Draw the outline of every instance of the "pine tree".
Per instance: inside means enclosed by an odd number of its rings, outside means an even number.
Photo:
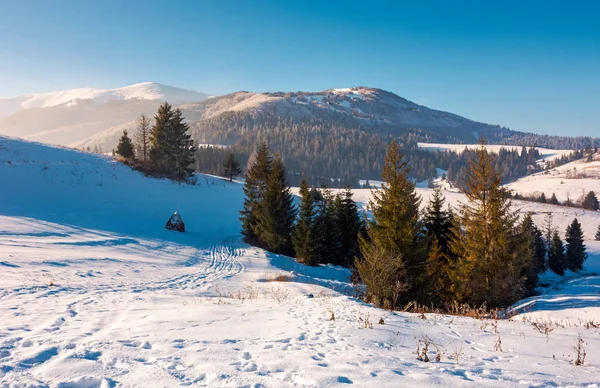
[[[145,163],[149,160],[150,138],[150,120],[144,113],[137,119],[136,124],[137,128],[134,136],[136,153],[137,158],[139,162]]]
[[[272,252],[287,255],[293,255],[292,233],[296,214],[296,210],[293,201],[293,196],[287,183],[286,172],[281,160],[278,156],[273,162],[271,166],[271,170],[268,176],[264,195],[259,204],[256,228],[258,239],[262,247]]]
[[[337,220],[338,212],[338,207],[341,201],[336,199],[331,190],[324,186],[319,191],[317,198],[316,205],[317,212],[314,224],[316,249],[315,254],[319,263],[329,263],[337,265],[341,264],[339,258],[339,254],[341,246],[340,233]]]
[[[591,210],[596,211],[600,209],[600,205],[594,191],[589,191],[584,200],[583,199],[582,207],[587,210]]]
[[[240,212],[241,215],[240,220],[242,224],[242,233],[245,242],[255,245],[259,244],[258,235],[256,231],[258,220],[259,207],[266,191],[267,181],[271,171],[272,160],[266,143],[263,143],[258,146],[256,151],[251,157],[252,163],[247,170],[245,177],[244,191],[245,197],[243,208]]]
[[[465,190],[468,202],[460,207],[457,227],[453,228],[453,236],[450,246],[452,251],[457,257],[457,262],[451,273],[455,297],[458,301],[476,305],[486,303],[488,307],[500,307],[509,305],[523,296],[523,281],[521,274],[526,265],[525,242],[517,228],[518,214],[511,211],[511,203],[506,189],[502,187],[500,175],[493,165],[493,160],[485,148],[485,143],[481,141],[481,145],[477,152],[477,157],[471,160]]]
[[[389,147],[385,159],[382,176],[384,183],[381,189],[373,192],[369,205],[372,210],[373,219],[368,222],[368,238],[361,238],[360,247],[364,259],[357,262],[357,269],[367,288],[367,300],[381,306],[395,308],[398,304],[410,300],[417,285],[417,276],[424,272],[425,256],[421,235],[422,225],[419,215],[419,205],[421,200],[416,193],[414,184],[408,177],[409,168],[398,148],[397,142],[393,141]],[[384,267],[396,273],[376,274],[368,272]],[[380,281],[387,284],[373,284]]]
[[[352,198],[354,194],[348,185],[343,195],[339,197],[341,202],[337,206],[337,228],[339,232],[340,249],[338,254],[341,265],[348,267],[352,266],[356,258],[360,258],[359,237],[364,231],[365,226],[363,221],[359,214],[357,205]]]
[[[564,275],[567,265],[565,251],[563,243],[559,236],[558,231],[554,230],[551,241],[548,251],[548,267],[555,273],[561,276]]]
[[[553,214],[549,212],[545,215],[543,227],[543,233],[546,243],[547,251],[549,250],[551,245],[555,228],[553,225]]]
[[[542,233],[535,225],[530,213],[527,213],[523,219],[521,225],[521,232],[526,240],[527,242],[527,254],[528,262],[523,272],[523,276],[525,276],[525,296],[530,296],[534,295],[539,279],[538,275],[546,270],[546,264],[545,260],[546,254],[546,244],[542,235]]]
[[[547,199],[545,193],[542,193],[539,198],[539,202],[543,203],[547,203]]]
[[[426,284],[425,297],[427,304],[439,305],[446,299],[443,291],[446,291],[450,284],[449,276],[450,264],[454,261],[449,246],[453,216],[451,210],[443,210],[445,199],[442,194],[441,189],[437,188],[434,192],[425,210],[423,219],[425,228],[429,242],[429,247],[425,274],[427,279],[422,283]]]
[[[301,199],[299,211],[299,217],[294,229],[293,238],[294,249],[299,262],[313,266],[318,264],[315,253],[316,247],[316,241],[314,228],[315,208],[314,197],[309,188],[305,178],[301,183],[299,192]]]
[[[595,239],[596,241],[600,241],[600,226],[599,224],[597,231],[595,235]]]
[[[223,163],[223,167],[225,175],[231,182],[233,178],[241,174],[241,170],[239,162],[235,158],[234,152],[230,152],[227,156]]]
[[[548,202],[548,203],[556,205],[559,203],[555,193],[552,193],[552,195],[549,201]]]
[[[133,145],[131,140],[128,136],[127,130],[123,130],[123,133],[120,139],[115,152],[119,155],[126,159],[132,159],[134,156],[134,150]]]
[[[150,136],[150,147],[149,154],[153,172],[161,176],[165,176],[180,181],[184,181],[192,175],[193,171],[191,167],[194,163],[194,151],[193,141],[188,133],[189,127],[185,122],[180,110],[174,109],[166,102],[159,107]]]
[[[586,247],[584,243],[583,234],[581,226],[576,217],[571,224],[567,227],[566,234],[566,258],[567,268],[575,272],[581,271],[583,268],[583,264],[587,258]]]

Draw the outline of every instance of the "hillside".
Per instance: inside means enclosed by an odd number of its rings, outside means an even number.
[[[550,317],[553,330],[547,338],[520,317],[496,322],[504,351],[495,351],[493,321],[435,314],[423,315],[386,311],[364,304],[354,297],[348,270],[335,267],[304,267],[291,259],[248,246],[240,241],[238,214],[243,197],[241,185],[199,175],[197,185],[185,186],[146,177],[106,157],[0,137],[0,218],[0,316],[0,386],[39,387],[136,387],[190,385],[210,386],[319,387],[347,385],[389,387],[413,385],[426,386],[592,386],[598,382],[600,339],[597,328],[585,329],[586,319],[598,320],[597,276],[582,277],[537,299],[521,302],[533,308],[527,314]],[[424,363],[415,358],[415,340],[430,337],[442,356],[439,362]],[[578,334],[586,341],[587,358],[585,367],[572,366],[573,346]],[[164,223],[175,209],[179,209],[188,230],[182,234],[165,230]],[[588,240],[590,256],[586,265],[589,271],[598,266],[600,246]],[[583,221],[586,234],[598,215],[586,214]],[[275,275],[288,275],[292,282],[269,282]],[[369,190],[356,191],[357,200],[365,203]],[[570,219],[570,215],[556,219],[562,229]],[[542,212],[559,210],[546,204],[535,211]],[[460,193],[449,194],[453,204],[460,199]],[[432,346],[429,357],[434,358],[436,351]]]
[[[21,96],[11,99],[0,99],[0,134],[53,144],[68,146],[75,145],[85,141],[94,148],[98,146],[107,151],[116,146],[117,141],[87,140],[105,131],[110,131],[112,127],[121,126],[132,122],[143,113],[152,115],[163,101],[167,100],[174,104],[207,99],[209,95],[202,93],[149,82],[116,89],[105,90],[86,88],[50,93]]]

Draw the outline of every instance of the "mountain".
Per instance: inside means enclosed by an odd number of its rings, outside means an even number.
[[[133,122],[142,113],[152,115],[162,101],[168,101],[175,104],[200,101],[211,97],[207,94],[149,82],[120,88],[103,90],[87,88],[40,94],[27,95],[9,99],[0,99],[0,134],[66,146],[78,143],[109,129]],[[108,141],[109,149],[115,146]]]

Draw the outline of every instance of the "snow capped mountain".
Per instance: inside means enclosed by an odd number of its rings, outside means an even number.
[[[168,101],[174,103],[200,101],[210,97],[208,94],[198,92],[169,86],[151,82],[146,82],[115,89],[105,89],[83,88],[47,93],[26,95],[9,99],[0,99],[0,117],[17,112],[19,108],[23,109],[34,108],[42,108],[68,104],[73,105],[78,103],[78,100],[91,100],[97,103],[103,103],[114,100],[126,100],[135,99]]]

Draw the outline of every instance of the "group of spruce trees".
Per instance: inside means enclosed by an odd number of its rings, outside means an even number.
[[[127,130],[124,130],[115,152],[136,167],[148,174],[159,177],[165,177],[179,181],[185,181],[193,174],[195,146],[189,132],[189,128],[179,109],[174,109],[166,102],[159,107],[152,126],[150,129],[150,121],[144,114],[137,120],[137,129],[133,142],[129,136]]]
[[[546,261],[547,245],[540,230],[535,226],[529,213],[520,220],[518,213],[512,210],[509,192],[501,185],[501,177],[483,143],[470,163],[463,189],[468,201],[455,210],[444,210],[444,197],[437,189],[422,215],[419,211],[420,199],[416,193],[414,184],[408,177],[408,166],[396,144],[392,143],[387,154],[383,171],[383,180],[387,183],[374,193],[370,206],[373,216],[368,222],[366,237],[361,238],[360,248],[363,258],[356,261],[358,273],[366,288],[366,300],[379,306],[394,309],[411,301],[441,308],[455,302],[479,306],[485,304],[488,308],[508,306],[524,296],[533,295],[538,284],[538,275],[553,265],[550,259]],[[585,253],[580,224],[576,220],[568,229],[571,269],[575,271],[582,269]]]
[[[310,189],[304,180],[300,189],[300,204],[298,209],[294,203],[294,198],[288,185],[284,166],[280,157],[273,158],[270,154],[267,145],[263,142],[252,157],[253,161],[245,176],[244,192],[246,198],[241,212],[242,232],[245,241],[273,252],[297,257],[300,262],[309,265],[314,265],[330,263],[338,265],[351,266],[360,253],[358,246],[358,237],[365,228],[349,189],[343,194],[334,195],[329,189]]]
[[[566,229],[565,238],[565,242],[563,242],[557,229],[552,227],[552,220],[551,215],[548,215],[545,222],[545,244],[547,256],[547,267],[555,273],[562,276],[567,269],[575,272],[582,271],[584,262],[587,258],[586,248],[581,224],[580,224],[576,217]]]

